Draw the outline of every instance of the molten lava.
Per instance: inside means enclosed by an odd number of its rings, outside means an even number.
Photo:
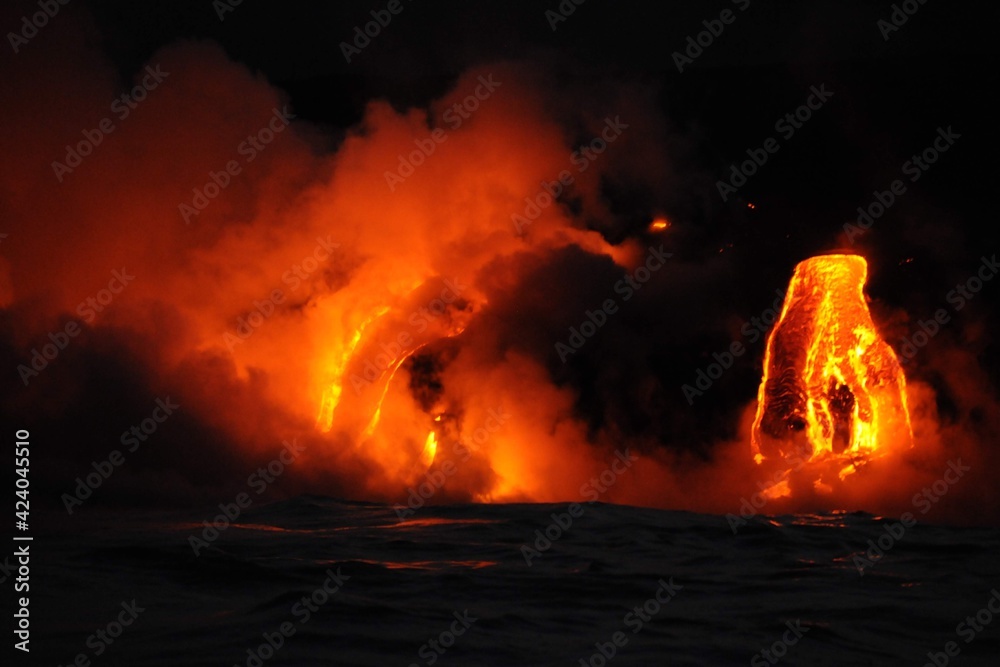
[[[825,255],[807,259],[796,266],[779,318],[768,339],[752,437],[752,448],[757,464],[794,465],[796,470],[808,465],[815,490],[826,491],[866,463],[913,444],[906,398],[906,379],[893,349],[880,337],[869,312],[863,290],[867,277],[867,261],[858,255]],[[792,493],[784,478],[771,488],[774,497]]]
[[[659,217],[654,219],[649,226],[649,230],[652,232],[659,232],[664,231],[670,228],[670,222],[664,217]]]
[[[426,440],[424,449],[421,454],[420,459],[424,466],[429,467],[433,462],[435,458],[438,444],[436,438],[436,432],[431,431]]]

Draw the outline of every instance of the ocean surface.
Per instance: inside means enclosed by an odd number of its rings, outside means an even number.
[[[70,665],[82,653],[91,665],[141,666],[326,665],[372,666],[725,665],[924,665],[930,652],[954,665],[1000,665],[1000,620],[986,606],[1000,583],[1000,530],[917,524],[894,538],[887,529],[897,521],[859,513],[752,518],[734,534],[726,517],[598,504],[584,505],[578,516],[569,516],[566,505],[473,505],[424,507],[402,521],[391,506],[308,496],[247,509],[195,555],[191,540],[219,510],[171,512],[93,510],[45,517],[46,530],[32,541],[32,665]],[[858,561],[880,539],[888,549],[859,574]],[[949,641],[960,651],[955,658],[944,652]],[[969,615],[979,630],[963,624]]]

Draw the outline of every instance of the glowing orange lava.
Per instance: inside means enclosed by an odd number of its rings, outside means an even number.
[[[343,352],[339,355],[335,355],[328,365],[328,375],[333,378],[328,387],[324,390],[316,423],[321,430],[328,431],[332,428],[334,413],[343,392],[344,377],[348,363],[361,340],[364,331],[371,322],[389,310],[385,306],[362,323],[346,344]]]
[[[438,445],[435,432],[431,431],[426,440],[424,450],[422,451],[420,459],[423,464],[428,467],[433,463],[436,455]]]
[[[906,380],[894,351],[880,336],[870,316],[863,289],[867,279],[867,262],[861,256],[837,254],[814,257],[797,264],[779,318],[768,339],[752,437],[752,449],[757,464],[769,463],[812,472],[814,489],[829,492],[831,485],[857,471],[860,467],[895,450],[912,446],[912,433],[906,400]],[[777,497],[792,493],[784,479],[772,486],[770,496]]]

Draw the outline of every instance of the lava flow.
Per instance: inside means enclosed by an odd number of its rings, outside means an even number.
[[[410,324],[400,316],[408,311],[419,312],[413,303],[410,308],[402,306],[395,311],[386,306],[379,307],[359,325],[331,355],[321,379],[326,381],[315,425],[323,432],[338,431],[348,435],[350,441],[377,459],[383,469],[395,479],[402,479],[431,465],[436,457],[438,433],[434,430],[427,434],[421,449],[415,441],[411,446],[399,446],[400,431],[380,438],[377,432],[388,412],[396,420],[410,420],[402,431],[412,438],[414,432],[424,431],[432,421],[431,414],[442,410],[433,400],[427,405],[416,405],[408,390],[393,398],[389,396],[398,370],[429,346],[462,334],[474,308],[471,303],[450,286],[437,291],[439,281],[431,280],[411,288],[403,300],[426,301],[428,288],[441,297],[431,301],[431,309],[424,309],[429,319],[416,322],[419,326]],[[436,430],[442,418],[439,413],[433,420]]]
[[[752,448],[756,462],[778,467],[779,475],[767,494],[773,498],[792,494],[789,478],[790,471],[805,469],[814,490],[825,493],[869,462],[900,449],[911,447],[913,439],[906,399],[906,379],[894,351],[880,336],[869,313],[863,290],[867,277],[867,262],[862,256],[834,254],[810,258],[797,265],[778,321],[769,336],[752,435]]]

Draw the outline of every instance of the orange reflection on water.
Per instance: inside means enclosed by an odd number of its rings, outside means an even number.
[[[390,561],[383,561],[371,559],[356,559],[357,562],[381,566],[388,569],[435,570],[442,570],[457,567],[473,569],[481,569],[494,566],[499,563],[495,561],[462,560],[424,561],[412,561],[408,562]]]
[[[413,528],[442,525],[483,524],[487,524],[500,523],[500,520],[488,519],[450,519],[436,517],[438,518],[407,519],[403,521],[390,524],[386,524],[376,527],[385,528]]]

